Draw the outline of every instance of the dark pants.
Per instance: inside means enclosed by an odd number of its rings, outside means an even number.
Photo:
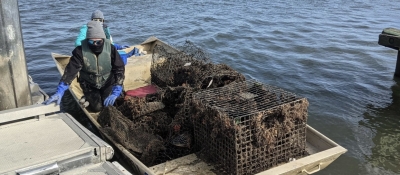
[[[114,82],[114,78],[112,76],[103,86],[101,89],[98,89],[92,86],[84,80],[80,81],[80,85],[83,91],[83,93],[86,99],[89,103],[89,108],[94,112],[98,112],[102,110],[104,101],[111,93]]]

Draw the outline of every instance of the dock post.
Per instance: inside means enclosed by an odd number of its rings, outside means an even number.
[[[24,50],[22,32],[20,22],[19,9],[17,0],[1,0],[0,3],[0,111],[3,110],[21,107],[31,105],[32,101],[28,78],[27,67]]]
[[[395,72],[394,76],[399,77],[400,77],[400,50],[398,50],[397,56],[397,60],[396,65]]]

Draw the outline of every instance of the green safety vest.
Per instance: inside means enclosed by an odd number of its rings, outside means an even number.
[[[112,69],[111,60],[111,42],[109,39],[105,39],[104,43],[103,50],[98,56],[98,57],[93,53],[91,51],[88,45],[87,39],[85,39],[82,43],[83,65],[81,71],[80,69],[80,74],[79,78],[83,79],[84,80],[98,89],[101,89],[110,75]]]

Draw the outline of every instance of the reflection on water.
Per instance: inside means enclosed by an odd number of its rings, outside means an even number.
[[[365,159],[375,168],[379,167],[380,168],[397,173],[400,173],[400,155],[397,153],[400,153],[400,120],[399,116],[400,112],[400,79],[394,79],[397,83],[391,87],[392,91],[392,102],[388,106],[383,108],[375,107],[372,105],[367,106],[368,111],[364,115],[364,120],[359,122],[360,125],[370,129],[374,135],[372,139],[373,145],[371,149],[370,155],[366,155]]]

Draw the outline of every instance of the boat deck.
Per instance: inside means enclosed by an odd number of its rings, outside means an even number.
[[[5,173],[5,174],[29,171],[42,166],[53,167],[49,169],[70,169],[81,166],[85,164],[103,162],[113,157],[114,151],[110,145],[100,139],[77,122],[73,117],[66,113],[59,113],[59,106],[49,105],[40,105],[35,105],[8,110],[0,111],[0,174]]]

